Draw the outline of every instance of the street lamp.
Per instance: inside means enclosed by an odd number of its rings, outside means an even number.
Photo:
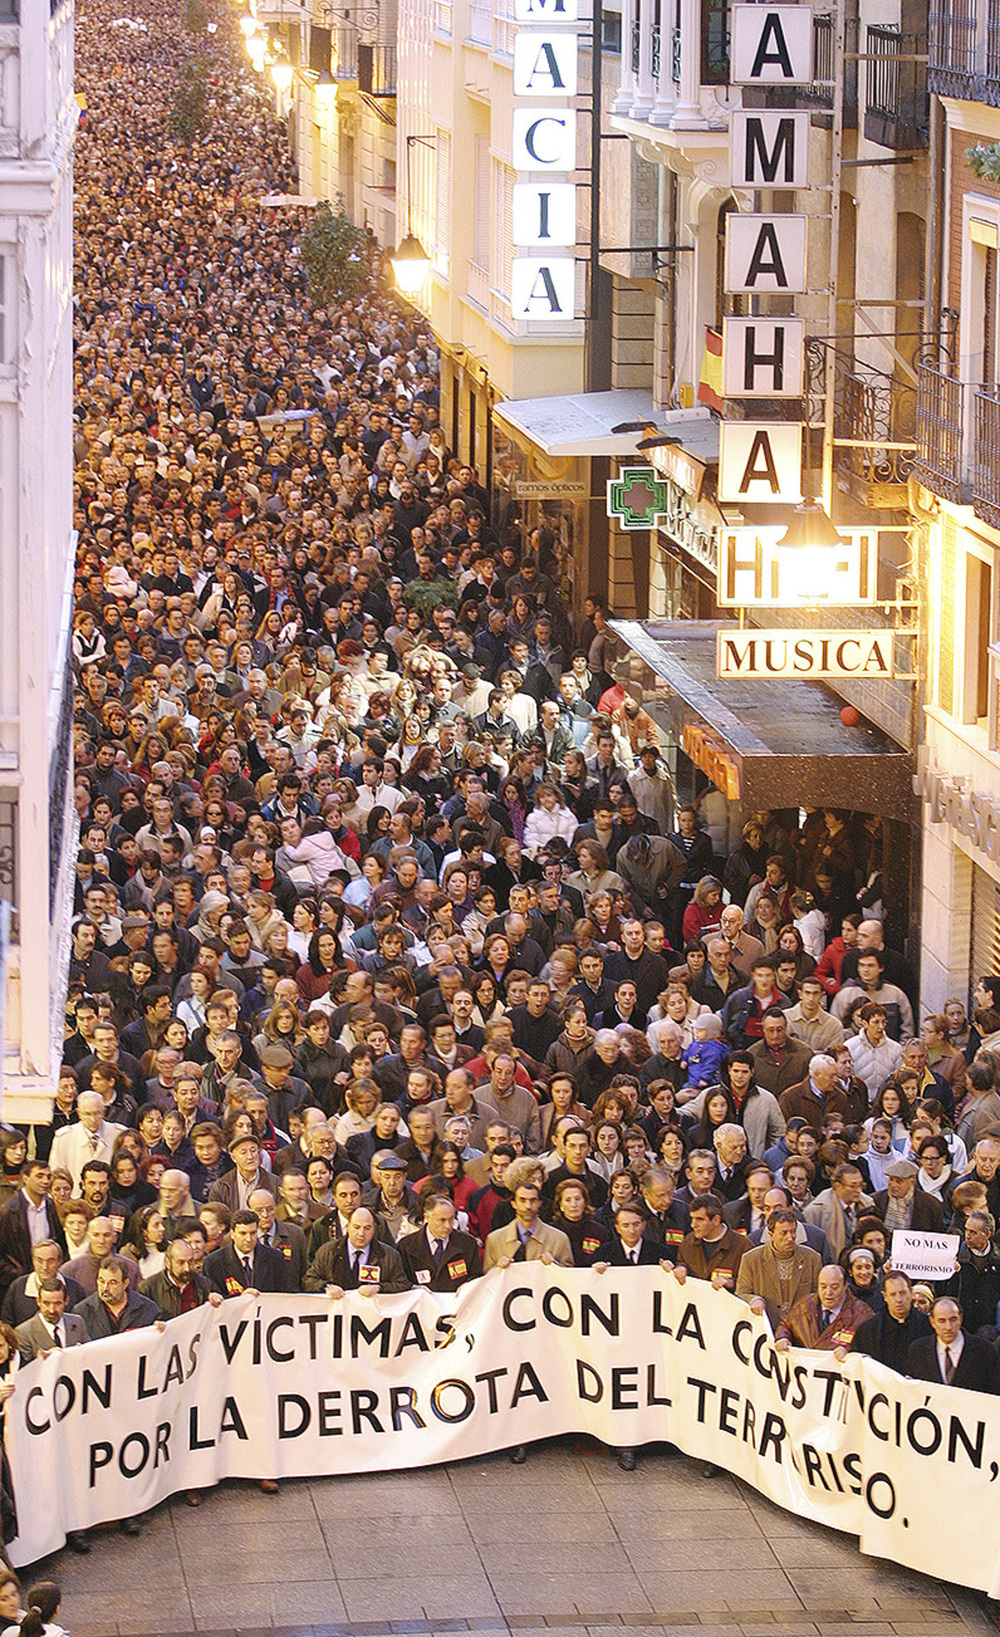
[[[256,32],[257,26],[256,20],[252,14],[248,11],[240,17],[239,24],[244,36],[244,38],[248,40],[250,36]]]
[[[272,81],[279,96],[284,96],[290,90],[294,75],[293,65],[286,59],[279,58],[271,64],[270,71]]]
[[[407,216],[407,232],[391,258],[396,283],[401,292],[407,296],[416,295],[426,279],[431,266],[430,257],[412,230],[412,186],[411,153],[413,144],[422,143],[432,147],[436,142],[436,136],[406,136]]]
[[[328,111],[335,104],[337,93],[337,82],[328,66],[319,72],[318,76],[312,83],[314,95],[321,108]]]
[[[247,37],[246,43],[247,49],[253,68],[258,73],[262,71],[268,47],[267,37],[263,33],[258,31]]]
[[[820,503],[809,497],[793,509],[787,530],[778,543],[779,548],[810,552],[820,549],[835,549],[843,547],[843,540],[832,521]]]

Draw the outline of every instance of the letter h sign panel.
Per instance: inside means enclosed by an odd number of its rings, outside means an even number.
[[[723,328],[723,390],[725,398],[800,398],[803,390],[804,321],[796,318],[727,318]]]

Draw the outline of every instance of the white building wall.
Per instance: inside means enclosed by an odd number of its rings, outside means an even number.
[[[67,716],[67,669],[73,562],[72,491],[72,152],[78,110],[73,94],[73,19],[69,2],[52,11],[38,0],[23,0],[21,23],[0,26],[0,254],[4,256],[6,347],[0,366],[0,622],[0,803],[10,803],[13,871],[0,869],[0,896],[12,898],[16,912],[6,995],[3,1118],[45,1119],[59,1066],[68,957],[75,830],[70,772],[71,710]],[[49,792],[53,792],[60,811],[52,823]]]

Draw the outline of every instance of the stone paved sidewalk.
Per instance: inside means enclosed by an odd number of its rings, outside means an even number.
[[[992,1606],[977,1596],[859,1554],[855,1542],[784,1512],[724,1475],[708,1479],[697,1464],[658,1448],[642,1455],[636,1474],[622,1474],[611,1454],[583,1438],[534,1447],[522,1468],[499,1456],[410,1473],[284,1483],[279,1497],[264,1496],[251,1484],[226,1483],[192,1510],[179,1498],[148,1515],[141,1539],[128,1539],[112,1528],[95,1532],[90,1557],[63,1552],[36,1569],[63,1586],[62,1621],[74,1637],[135,1637],[139,1634],[282,1631],[308,1637],[423,1637],[469,1631],[492,1637],[549,1627],[577,1637],[855,1637],[955,1637],[996,1632]]]

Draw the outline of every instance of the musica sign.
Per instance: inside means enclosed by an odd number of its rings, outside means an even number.
[[[894,676],[892,631],[824,630],[795,631],[751,627],[743,630],[718,630],[717,635],[717,676],[730,679],[771,679],[794,678],[799,680],[844,679],[886,680]]]

